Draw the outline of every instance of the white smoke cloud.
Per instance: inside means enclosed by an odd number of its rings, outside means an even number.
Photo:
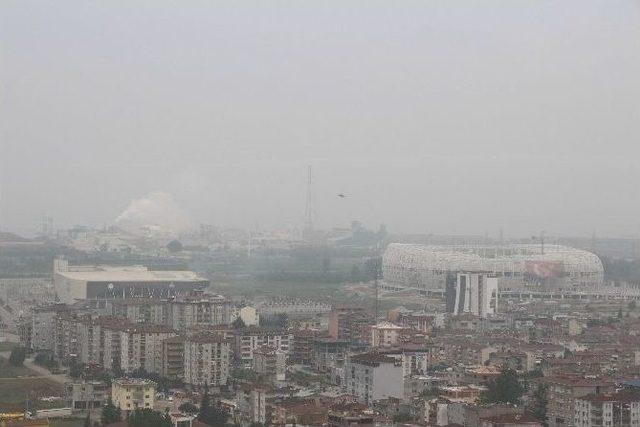
[[[161,233],[177,234],[188,230],[190,226],[190,222],[184,212],[169,193],[158,191],[150,193],[143,197],[133,200],[129,205],[116,219],[116,224],[120,227],[130,232],[153,231]]]

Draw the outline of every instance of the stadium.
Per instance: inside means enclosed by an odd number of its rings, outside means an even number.
[[[458,272],[483,272],[499,277],[500,289],[537,289],[571,291],[595,290],[602,285],[604,273],[602,262],[595,254],[587,251],[559,245],[510,244],[506,245],[423,245],[392,243],[387,248],[383,256],[383,286],[388,289],[416,289],[422,291],[446,289],[447,277]]]

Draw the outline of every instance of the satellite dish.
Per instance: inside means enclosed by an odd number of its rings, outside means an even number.
[[[114,289],[114,285],[113,283],[109,283],[107,287],[108,287],[108,289],[112,291]]]

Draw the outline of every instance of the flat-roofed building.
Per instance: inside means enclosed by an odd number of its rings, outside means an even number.
[[[65,383],[65,390],[64,399],[67,405],[75,410],[97,409],[103,406],[107,400],[108,392],[109,387],[105,383],[98,381],[80,381]]]
[[[231,347],[231,342],[218,334],[203,334],[187,337],[184,342],[184,379],[185,383],[197,386],[219,386],[226,385],[229,375],[229,369],[232,352]]]
[[[348,393],[357,397],[358,401],[368,405],[378,400],[392,398],[402,399],[404,395],[404,380],[402,362],[392,357],[378,353],[372,352],[351,356],[347,361],[345,367],[345,386]]]
[[[285,381],[286,365],[287,356],[284,352],[267,347],[262,347],[253,351],[253,370],[259,374],[278,381]]]
[[[185,342],[186,338],[183,336],[177,336],[171,338],[165,339],[162,344],[162,376],[169,378],[173,380],[178,379],[182,379],[184,374],[184,356]]]
[[[575,400],[588,395],[610,393],[614,391],[615,387],[614,381],[606,379],[592,377],[586,378],[579,376],[555,376],[545,380],[549,386],[548,391],[547,422],[550,427],[573,427],[575,416]]]
[[[170,318],[171,308],[169,300],[163,300],[144,298],[133,298],[131,299],[124,299],[114,300],[110,302],[111,309],[111,313],[114,317],[125,318],[138,323],[170,324]]]
[[[318,372],[329,372],[336,369],[340,369],[344,366],[345,358],[350,346],[350,342],[346,340],[342,340],[326,337],[319,337],[312,340],[312,365]]]
[[[194,292],[188,295],[184,295],[171,301],[170,307],[171,311],[170,316],[171,321],[170,326],[174,329],[182,331],[195,326],[202,325],[228,325],[231,321],[231,304],[229,300],[223,296],[207,294],[200,292]]]
[[[155,401],[156,383],[150,380],[134,378],[120,378],[112,380],[112,392],[111,396],[114,405],[122,410],[126,415],[138,408],[142,409],[146,408],[153,409]]]
[[[574,427],[631,427],[640,425],[640,391],[622,390],[614,393],[591,394],[576,399],[574,407]]]
[[[396,345],[406,329],[387,321],[383,321],[371,327],[371,343],[372,347],[390,347]]]
[[[70,266],[67,260],[57,259],[54,262],[54,289],[60,302],[69,303],[82,299],[123,299],[139,297],[154,298],[170,297],[205,288],[210,282],[191,271],[154,271],[142,266]]]
[[[164,325],[142,324],[138,324],[120,332],[120,365],[123,372],[127,373],[142,369],[150,373],[161,373],[163,368],[163,355],[162,353],[164,340],[175,336],[176,332]]]
[[[263,346],[267,346],[274,349],[282,351],[288,355],[293,348],[294,340],[293,334],[283,330],[277,329],[271,329],[259,327],[247,327],[237,332],[235,339],[235,356],[246,366],[252,366],[253,362],[253,352],[257,349]]]

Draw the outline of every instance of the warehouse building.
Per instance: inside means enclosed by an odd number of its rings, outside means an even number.
[[[143,266],[70,266],[67,260],[57,258],[54,262],[54,287],[59,301],[65,303],[72,303],[80,299],[121,299],[141,297],[150,298],[164,298],[187,293],[192,291],[207,288],[209,281],[190,271],[156,271],[150,270]]]

